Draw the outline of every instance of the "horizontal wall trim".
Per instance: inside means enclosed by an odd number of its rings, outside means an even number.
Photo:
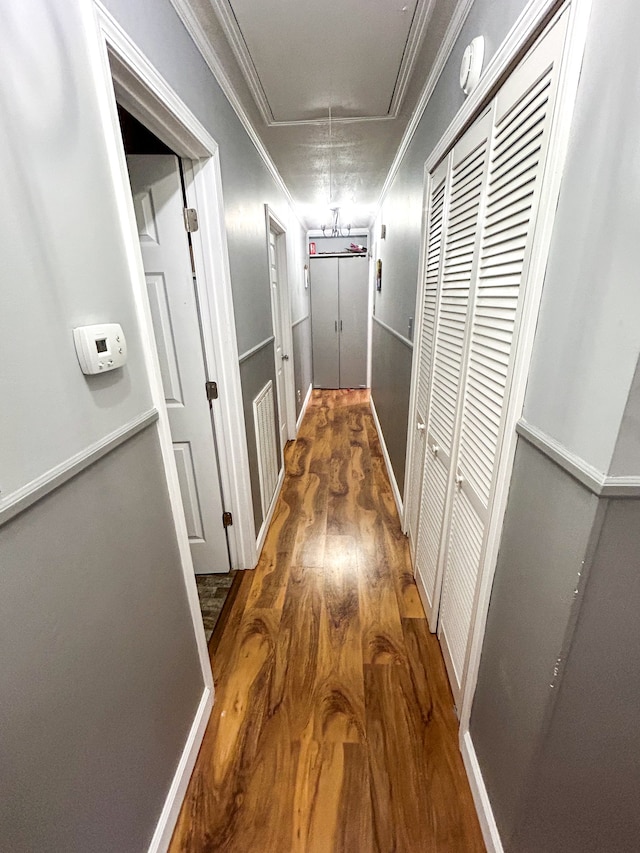
[[[308,312],[306,315],[293,322],[292,321],[291,327],[293,328],[307,320],[310,320],[311,315]]]
[[[275,341],[275,337],[272,335],[256,345],[239,356],[239,363],[242,363],[252,357],[260,351],[268,346]]]
[[[640,475],[626,476],[608,476],[591,465],[553,438],[538,428],[521,419],[516,425],[516,430],[519,435],[592,492],[596,497],[611,498],[640,498]]]
[[[376,322],[380,326],[410,349],[413,350],[413,342],[408,339],[395,330],[390,326],[382,321],[374,315],[372,315],[372,320]]]
[[[4,524],[108,454],[158,420],[158,411],[154,408],[134,418],[124,425],[48,471],[25,486],[13,492],[0,502],[0,525]]]

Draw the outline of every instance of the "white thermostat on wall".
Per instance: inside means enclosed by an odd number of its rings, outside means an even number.
[[[122,367],[126,363],[127,355],[126,339],[120,325],[115,323],[84,326],[73,329],[73,335],[77,355],[82,371],[87,375],[102,373]]]

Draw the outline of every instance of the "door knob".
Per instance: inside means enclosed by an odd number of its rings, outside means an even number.
[[[436,455],[437,457],[440,448],[439,447],[435,442],[430,448],[435,458]]]
[[[285,354],[281,356],[282,360],[289,360],[289,358],[288,354]]]
[[[420,432],[424,432],[426,430],[426,426],[424,423],[418,422],[416,425],[416,429]]]
[[[464,481],[464,480],[463,476],[458,472],[456,475],[455,480],[456,485],[459,489]]]

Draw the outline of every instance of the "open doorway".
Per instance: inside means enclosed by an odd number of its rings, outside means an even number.
[[[118,113],[125,152],[158,359],[187,531],[206,638],[210,638],[232,581],[224,497],[219,467],[219,454],[212,414],[215,385],[207,375],[192,237],[198,226],[196,218],[187,206],[186,184],[191,177],[191,166],[119,104]]]

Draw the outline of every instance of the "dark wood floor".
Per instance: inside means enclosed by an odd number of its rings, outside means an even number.
[[[401,530],[365,391],[314,392],[297,441],[287,448],[287,476],[257,570],[244,573],[213,661],[216,690],[215,706],[171,844],[170,851],[233,851],[237,853],[334,853],[416,853],[420,851],[467,853],[485,850],[457,744],[457,722],[438,644],[428,630],[411,571],[407,542]]]

